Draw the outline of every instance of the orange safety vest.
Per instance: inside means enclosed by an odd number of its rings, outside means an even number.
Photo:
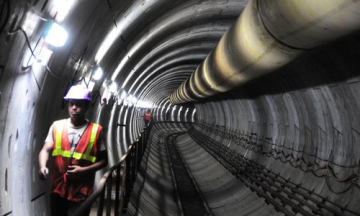
[[[51,175],[52,184],[51,189],[52,192],[60,195],[68,200],[75,202],[80,202],[85,200],[92,192],[94,183],[95,173],[86,174],[77,179],[68,179],[66,173],[69,165],[88,166],[96,162],[96,156],[98,151],[97,146],[97,141],[102,128],[100,125],[90,122],[79,141],[72,155],[70,151],[70,143],[68,137],[66,122],[66,118],[65,120],[55,121],[53,125],[54,149],[53,147],[52,156],[54,157]]]

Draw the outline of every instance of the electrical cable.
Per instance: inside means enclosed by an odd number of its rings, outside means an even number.
[[[313,162],[309,161],[307,162],[301,157],[294,157],[292,153],[287,153],[282,150],[272,149],[268,151],[263,150],[261,145],[257,144],[258,139],[252,135],[248,136],[248,138],[244,138],[242,134],[240,134],[240,137],[229,130],[222,128],[217,125],[214,127],[200,121],[200,125],[206,130],[219,135],[225,138],[236,139],[235,143],[236,143],[244,148],[252,151],[259,154],[276,159],[283,163],[288,163],[295,168],[299,168],[306,173],[311,172],[315,176],[321,178],[325,178],[327,182],[327,186],[332,186],[328,182],[328,178],[331,177],[337,182],[346,184],[351,182],[351,185],[346,190],[339,192],[333,191],[333,189],[329,187],[331,191],[337,194],[344,193],[353,187],[360,189],[360,185],[352,182],[359,179],[359,175],[353,174],[347,177],[340,179],[336,174],[333,169],[329,164],[337,165],[342,168],[352,168],[350,169],[358,168],[360,165],[358,164],[354,164],[349,166],[339,165],[335,163],[330,163],[333,161],[322,159],[322,162],[327,162],[327,165],[321,165],[317,163],[315,158]],[[318,174],[315,172],[325,170],[331,174]],[[314,157],[317,159],[321,159],[322,158]],[[251,141],[255,138],[255,142]],[[296,163],[300,161],[300,165]],[[295,160],[291,160],[292,157]],[[314,167],[311,169],[309,168]],[[243,144],[240,143],[243,142]]]
[[[87,46],[86,46],[81,57],[78,65],[74,74],[72,78],[72,82],[74,83],[78,83],[84,80],[84,82],[87,88],[89,84],[87,83],[86,82],[85,77],[81,77],[79,80],[75,80],[75,78],[77,74],[78,73],[84,57],[88,48]],[[90,83],[90,80],[89,81]]]
[[[339,164],[328,159],[320,158],[322,157],[317,156],[317,149],[316,147],[315,154],[308,153],[304,151],[300,151],[296,149],[293,147],[290,148],[285,146],[267,141],[268,138],[262,139],[253,137],[258,135],[254,134],[248,135],[239,133],[235,131],[230,131],[232,130],[224,128],[220,128],[218,129],[213,129],[216,130],[221,131],[221,133],[225,134],[229,137],[234,137],[243,141],[245,141],[252,144],[253,145],[258,145],[256,141],[261,141],[261,142],[270,146],[274,146],[288,150],[292,151],[293,152],[300,153],[307,156],[314,157],[314,159],[317,159],[334,165],[339,167],[346,168],[355,168],[360,167],[360,161],[359,164],[355,164],[347,165]],[[207,126],[206,124],[201,121],[200,120],[199,124],[203,124],[207,127],[211,127],[212,126]],[[255,142],[250,142],[249,140],[251,139],[255,139]],[[216,125],[215,127],[221,127],[217,125]],[[243,138],[246,137],[248,138]],[[261,146],[256,146],[259,147]],[[274,150],[277,151],[279,150]]]
[[[53,74],[48,65],[44,65],[46,69],[52,77],[58,80],[65,80],[70,83],[69,84],[70,86],[74,84],[74,83],[78,83],[82,81],[84,81],[84,82],[87,88],[89,86],[90,80],[87,84],[85,77],[81,77],[79,80],[75,80],[75,76],[77,75],[79,68],[83,60],[83,56],[85,55],[87,48],[88,47],[86,47],[82,56],[78,67],[71,81],[65,76],[63,77],[59,77],[54,74]],[[10,17],[10,9],[11,11],[10,5],[10,1],[8,0],[4,0],[0,10],[0,23],[1,25],[0,30],[0,34],[2,33]],[[9,32],[5,32],[9,35],[17,34],[20,30],[22,32],[25,38],[28,49],[29,48],[31,55],[34,59],[38,60],[38,59],[35,54],[33,49],[31,46],[29,38],[25,31],[21,26],[19,29]],[[3,24],[1,24],[1,20],[5,8],[5,4],[7,6],[6,15],[5,19]],[[46,21],[48,20],[42,17],[38,14],[31,7],[30,9],[31,11],[38,16],[41,20]],[[62,104],[62,108],[66,107],[66,102],[65,100],[65,104],[63,100]],[[102,106],[107,103],[101,103],[101,101],[100,100],[100,105]],[[98,91],[97,98],[98,96],[99,98],[100,94]],[[40,87],[38,83],[38,87],[40,91]],[[4,66],[1,66],[0,68],[4,68]]]
[[[219,162],[223,164],[225,168],[230,169],[234,168],[236,169],[244,167],[244,168],[248,167],[247,173],[242,171],[241,176],[250,176],[254,173],[256,178],[260,177],[263,181],[268,183],[281,190],[276,193],[284,192],[288,194],[289,190],[284,190],[280,188],[287,187],[295,197],[299,198],[302,196],[304,202],[308,202],[308,200],[314,203],[319,210],[324,209],[331,212],[335,215],[342,215],[341,213],[346,211],[347,212],[356,215],[360,214],[346,207],[348,205],[342,206],[330,200],[329,197],[324,197],[314,192],[314,189],[311,190],[307,189],[300,184],[293,182],[292,183],[290,178],[285,178],[279,174],[272,171],[266,167],[244,156],[238,155],[236,151],[227,147],[222,144],[222,141],[218,141],[211,138],[205,133],[200,132],[200,130],[194,128],[188,132],[190,137],[207,151],[215,157]],[[328,181],[330,177],[326,177],[326,184],[331,191],[336,194],[344,193],[348,191],[353,187],[359,187],[352,181],[346,183],[351,183],[351,186],[342,191],[334,191],[331,185]],[[210,131],[208,132],[212,133],[215,131]],[[273,176],[269,176],[270,172]],[[316,199],[321,197],[321,200]],[[317,198],[311,197],[316,196]],[[326,205],[331,204],[332,206]],[[262,187],[260,188],[267,189]]]
[[[32,55],[37,61],[38,59],[34,53],[34,52],[31,46],[30,41],[24,29],[20,27],[20,28],[11,32],[7,32],[8,35],[10,35],[18,33],[20,31],[22,32],[25,37],[26,41],[26,43],[31,53],[31,57]],[[69,81],[65,76],[63,77],[58,77],[52,73],[52,72],[48,66],[49,65],[45,65],[46,70],[48,71],[50,75],[56,79],[60,80],[64,79],[68,81]]]
[[[83,55],[80,61],[78,68],[75,73],[71,81],[65,76],[63,77],[59,77],[52,73],[52,72],[47,64],[45,66],[46,69],[52,77],[58,80],[62,80],[64,79],[68,82],[70,86],[74,84],[74,83],[78,83],[82,81],[84,81],[84,82],[87,88],[89,85],[90,81],[90,79],[88,83],[86,82],[85,77],[81,77],[79,80],[75,80],[75,76],[77,75],[79,68],[83,60],[83,56],[85,55],[87,48],[87,46],[84,51]],[[31,56],[38,60],[38,59],[35,54],[33,49],[31,46],[29,38],[25,31],[21,26],[19,29],[9,32],[7,32],[8,35],[12,35],[17,33],[20,31],[22,32],[25,38],[27,46],[29,49],[31,53]],[[9,18],[9,14],[10,8],[9,0],[4,0],[7,1],[1,6],[4,7],[4,4],[7,3],[8,7],[7,16],[5,23],[1,26],[1,30],[0,33],[1,33],[7,22]],[[66,102],[63,101],[62,104],[62,108],[64,108],[66,106]],[[100,105],[102,106],[107,103],[101,103],[101,101],[100,100]],[[99,97],[100,95],[99,91],[96,96]],[[42,20],[46,20],[47,19],[41,18]],[[3,7],[1,10],[1,12],[3,12]],[[39,89],[41,88],[38,85]],[[1,15],[0,17],[1,19]]]

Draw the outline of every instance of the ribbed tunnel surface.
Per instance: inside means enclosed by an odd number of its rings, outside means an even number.
[[[49,215],[49,183],[38,178],[38,155],[52,122],[67,117],[66,102],[62,99],[71,84],[82,84],[92,88],[93,99],[86,118],[104,126],[110,166],[116,164],[138,138],[145,124],[143,118],[146,109],[151,109],[153,126],[151,138],[128,207],[128,215],[179,215],[183,212],[168,153],[166,136],[178,134],[173,143],[187,168],[206,209],[214,215],[360,215],[360,146],[360,71],[359,0],[339,0],[273,0],[126,0],[122,1],[110,0],[0,0],[0,141],[0,215],[28,216]],[[45,34],[49,29],[47,20],[56,22],[67,31],[68,37],[63,47],[56,47],[45,40]],[[96,67],[103,68],[103,76],[98,80],[94,79]]]

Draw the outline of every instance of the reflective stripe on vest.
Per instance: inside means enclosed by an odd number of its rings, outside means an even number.
[[[96,157],[90,155],[92,149],[94,144],[99,126],[98,124],[93,124],[89,142],[87,146],[86,150],[84,154],[76,152],[73,152],[72,158],[80,160],[80,159],[90,161],[94,163],[96,161]],[[71,158],[71,152],[69,151],[62,150],[61,144],[62,140],[62,134],[63,128],[65,124],[63,124],[61,128],[56,128],[55,137],[55,148],[52,153],[52,156],[60,156],[68,158]]]

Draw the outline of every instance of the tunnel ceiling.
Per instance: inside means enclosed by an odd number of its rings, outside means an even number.
[[[186,1],[182,0],[172,1],[157,1],[153,0],[143,1],[110,1],[103,1],[79,2],[73,9],[64,22],[64,27],[71,29],[79,28],[77,38],[69,37],[74,45],[67,61],[67,67],[77,62],[78,76],[79,77],[87,75],[92,66],[97,64],[103,68],[105,75],[101,85],[104,87],[111,80],[116,82],[120,88],[141,99],[154,103],[160,103],[168,98],[175,89],[194,72],[196,68],[205,58],[216,45],[221,37],[237,18],[245,6],[247,2],[243,0],[203,1]],[[86,7],[89,12],[79,19],[77,13]],[[74,69],[70,70],[58,71],[58,73],[74,73]],[[83,60],[79,66],[80,57]],[[70,36],[73,31],[69,31]]]

